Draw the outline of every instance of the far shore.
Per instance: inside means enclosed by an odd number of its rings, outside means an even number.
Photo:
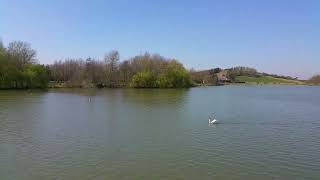
[[[149,88],[151,87],[143,88],[136,88],[123,86],[121,87],[104,87],[88,86],[84,87],[80,86],[75,86],[61,85],[61,83],[57,84],[59,85],[51,85],[46,88],[12,88],[0,89],[0,91],[15,90],[21,91],[38,90],[60,89],[187,89],[185,88]],[[220,85],[212,84],[207,84],[203,85],[201,84],[192,86],[187,88],[206,87],[210,87],[229,86],[320,86],[320,84],[311,84],[307,83],[303,84],[298,84],[278,83],[264,83],[266,84],[260,83],[230,83],[226,84],[218,84]]]
[[[250,85],[259,86],[278,85],[297,86],[320,86],[320,84],[302,83],[260,83],[248,82],[250,83],[244,82],[238,82],[234,83],[230,83],[210,84],[193,84],[195,85],[189,88],[196,87],[216,86],[241,85],[239,86],[252,86]],[[81,85],[74,86],[67,84],[69,83],[62,82],[56,83],[50,82],[48,88],[50,89],[69,88],[79,88],[88,89],[93,88],[102,89],[106,88],[107,89],[125,89],[129,88],[136,89],[131,87],[125,86],[119,86],[109,87],[107,86],[103,87],[99,86],[95,86],[94,84],[89,85],[85,85],[81,86]],[[174,88],[139,88],[142,89],[176,89]]]

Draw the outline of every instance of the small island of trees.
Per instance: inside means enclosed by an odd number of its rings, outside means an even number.
[[[177,60],[165,58],[159,55],[146,53],[143,55],[139,55],[124,61],[120,62],[120,58],[118,51],[111,51],[105,55],[104,60],[102,61],[90,58],[85,59],[68,59],[64,61],[57,61],[48,67],[51,81],[60,82],[66,82],[67,86],[78,87],[94,86],[101,87],[122,87],[145,88],[184,88],[192,86],[192,80],[187,70]]]

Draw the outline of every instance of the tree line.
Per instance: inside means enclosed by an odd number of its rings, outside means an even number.
[[[38,64],[36,57],[36,51],[32,49],[30,44],[22,41],[15,41],[10,43],[7,48],[0,42],[0,89],[25,88],[46,88],[50,83],[53,87],[57,84],[64,84],[64,87],[122,87],[145,88],[185,88],[193,85],[190,74],[178,60],[170,58],[166,58],[157,54],[151,54],[147,53],[130,58],[126,60],[120,61],[120,55],[118,51],[114,50],[107,53],[102,60],[90,58],[68,59],[56,61],[52,64],[46,66]]]
[[[259,74],[257,70],[253,68],[247,67],[237,66],[239,67],[235,67],[227,69],[226,68],[227,74],[227,76],[230,80],[235,81],[235,78],[238,76],[251,76],[251,77],[255,76],[259,76]]]
[[[165,58],[157,54],[152,54],[146,53],[120,62],[120,56],[118,51],[113,50],[105,55],[103,61],[91,58],[83,59],[68,59],[64,61],[57,61],[50,65],[49,64],[50,78],[51,81],[63,82],[67,82],[69,86],[80,87],[91,85],[101,87],[123,87],[146,88],[183,88],[192,86],[191,78],[188,71],[183,66],[181,63],[174,59]]]
[[[249,76],[254,77],[269,76],[287,79],[298,79],[287,76],[282,76],[258,72],[256,69],[248,67],[235,67],[227,69],[223,69],[217,68],[203,71],[187,70],[184,67],[178,60],[171,58],[166,58],[157,54],[151,54],[147,53],[135,56],[125,60],[120,61],[120,55],[118,51],[114,50],[106,53],[102,60],[90,58],[82,59],[84,58],[75,59],[69,58],[57,61],[49,65],[43,65],[39,64],[36,58],[36,52],[29,43],[20,41],[14,41],[9,43],[6,48],[0,40],[0,89],[41,88],[47,88],[49,85],[53,87],[61,87],[56,85],[62,84],[62,87],[119,87],[148,88],[182,88],[194,86],[196,84],[209,84],[216,85],[222,82],[236,82],[236,76]],[[311,78],[308,83],[316,84],[320,83],[319,75]]]
[[[313,84],[320,84],[320,75],[314,75],[314,76],[310,78],[307,82]]]

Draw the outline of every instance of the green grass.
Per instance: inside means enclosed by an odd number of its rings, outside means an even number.
[[[297,80],[291,80],[279,78],[277,78],[269,76],[254,77],[244,76],[237,76],[236,79],[237,82],[244,82],[250,84],[277,84],[300,85],[305,84],[304,82]]]

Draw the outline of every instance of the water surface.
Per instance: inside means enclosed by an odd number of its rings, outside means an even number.
[[[217,87],[182,89],[111,89],[97,90],[65,89],[44,91],[0,91],[0,179],[214,179],[320,179],[320,88],[303,86],[225,86]],[[213,127],[208,127],[208,115],[214,112],[221,123]]]

